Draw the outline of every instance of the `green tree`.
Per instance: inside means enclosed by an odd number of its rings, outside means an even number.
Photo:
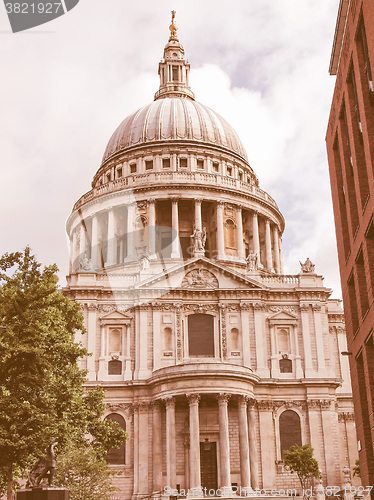
[[[284,451],[283,457],[285,466],[287,466],[291,472],[296,473],[302,486],[303,491],[305,491],[307,484],[307,480],[311,477],[320,478],[319,466],[317,460],[313,456],[313,449],[308,443],[302,446],[294,445],[289,448],[290,449]]]
[[[79,359],[87,353],[80,343],[74,342],[76,332],[84,330],[82,313],[79,304],[71,302],[58,290],[57,265],[51,265],[42,269],[28,246],[25,251],[3,255],[0,260],[0,471],[6,471],[7,497],[11,499],[14,471],[22,473],[39,457],[44,455],[45,448],[52,439],[58,438],[60,452],[70,440],[83,444],[89,434],[98,456],[102,456],[112,447],[119,446],[126,437],[126,433],[112,422],[101,420],[104,411],[103,392],[99,387],[87,393],[83,386],[87,373],[78,366]]]
[[[109,500],[111,494],[115,492],[116,488],[112,486],[112,478],[114,474],[103,457],[98,455],[96,449],[89,443],[83,448],[73,443],[69,443],[61,453],[58,458],[58,466],[55,478],[55,484],[70,490],[70,500]]]

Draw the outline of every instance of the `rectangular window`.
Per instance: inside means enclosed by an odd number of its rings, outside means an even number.
[[[213,171],[215,172],[219,172],[219,163],[215,162],[213,162]]]
[[[363,138],[360,111],[358,97],[357,93],[356,78],[353,66],[353,62],[351,64],[347,81],[348,97],[348,101],[350,109],[350,121],[352,132],[352,142],[355,158],[355,170],[356,168],[360,195],[361,207],[362,211],[364,210],[366,205],[369,194],[369,188],[367,168],[365,153],[363,143]]]
[[[130,167],[130,173],[136,173],[137,169],[137,168],[136,164],[131,164]]]
[[[369,308],[368,293],[366,277],[362,249],[361,249],[358,254],[356,261],[357,276],[358,282],[358,286],[360,301],[361,317],[363,318],[366,314]]]
[[[369,269],[369,273],[371,290],[371,300],[374,300],[374,224],[372,219],[365,234],[366,249],[367,259]]]
[[[188,317],[188,327],[189,349],[189,356],[192,357],[196,356],[209,357],[214,357],[214,318],[212,315],[204,314],[193,314]]]
[[[228,176],[232,176],[232,167],[229,167],[228,165],[227,170],[227,174]]]
[[[178,66],[173,66],[172,69],[172,80],[176,82],[177,81],[179,80],[179,70]]]
[[[122,176],[122,167],[118,167],[116,171],[117,175],[117,178],[121,178]]]
[[[347,213],[347,209],[345,197],[345,192],[343,182],[343,178],[338,135],[337,133],[335,139],[333,146],[334,161],[334,165],[336,177],[336,184],[338,195],[338,200],[340,216],[341,230],[343,242],[345,260],[347,259],[350,253],[350,242],[348,224]]]
[[[197,160],[197,168],[200,169],[204,169],[204,160]]]
[[[187,168],[187,158],[180,158],[179,161],[179,167],[182,168]]]
[[[145,168],[146,170],[150,170],[153,169],[153,160],[151,160],[147,161],[149,160],[145,161]]]
[[[164,158],[162,161],[162,167],[165,168],[170,168],[170,159],[168,158]]]
[[[343,104],[339,118],[340,122],[340,128],[342,140],[340,146],[342,147],[344,160],[343,162],[346,179],[345,187],[348,195],[348,204],[349,208],[347,212],[351,217],[351,225],[353,238],[354,238],[359,225],[357,199],[354,175],[353,176],[352,159],[347,114],[345,104]]]
[[[358,311],[356,291],[355,280],[353,270],[347,283],[348,289],[349,305],[353,336],[355,336],[359,327]]]

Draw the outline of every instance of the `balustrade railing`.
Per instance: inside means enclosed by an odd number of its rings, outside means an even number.
[[[277,208],[275,200],[264,191],[255,185],[246,183],[241,180],[206,172],[185,172],[181,171],[173,172],[170,171],[166,172],[152,172],[130,176],[115,180],[94,188],[79,199],[74,206],[74,210],[80,208],[81,206],[95,198],[133,186],[134,187],[146,184],[153,186],[177,183],[187,183],[191,186],[195,184],[198,185],[208,185],[236,190],[250,194],[265,201],[271,205]]]

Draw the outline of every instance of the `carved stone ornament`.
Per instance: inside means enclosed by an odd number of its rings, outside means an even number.
[[[129,416],[133,414],[133,405],[130,403],[106,403],[106,408],[110,411],[116,412],[117,411],[124,411],[127,416]]]
[[[310,274],[314,273],[315,269],[315,265],[311,262],[309,258],[308,257],[304,263],[303,264],[300,260],[301,272],[304,274]]]
[[[227,405],[230,398],[230,394],[225,393],[221,393],[217,395],[217,399],[219,404],[221,405],[222,404]]]
[[[206,311],[216,311],[218,307],[216,304],[199,303],[195,303],[193,304],[185,304],[184,306],[184,310],[187,311],[192,311],[200,313],[206,313]]]
[[[257,406],[259,410],[273,410],[274,408],[274,403],[273,401],[265,400],[257,400]]]
[[[297,310],[295,306],[281,305],[271,305],[267,306],[267,311],[270,312],[276,313],[278,312],[282,312],[294,314],[298,311]]]
[[[339,413],[338,414],[338,420],[341,421],[355,421],[354,413],[352,412],[341,412]]]
[[[217,279],[214,274],[209,271],[205,269],[194,269],[186,274],[181,284],[182,287],[188,288],[192,287],[195,288],[208,288],[215,289],[219,287],[219,283]]]

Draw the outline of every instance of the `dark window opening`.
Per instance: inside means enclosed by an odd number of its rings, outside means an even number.
[[[219,163],[214,162],[213,165],[213,171],[218,172],[219,172]]]
[[[162,161],[162,167],[165,168],[170,168],[170,159],[168,158],[164,158]]]
[[[204,169],[204,161],[202,160],[197,160],[197,168],[200,169]]]
[[[125,442],[118,448],[114,448],[110,449],[106,458],[107,462],[110,464],[120,465],[121,464],[125,464]],[[117,413],[113,413],[108,415],[105,419],[110,421],[115,422],[124,430],[126,430],[126,423],[123,417]]]
[[[285,358],[283,358],[279,360],[279,363],[280,373],[292,373],[292,360]]]
[[[137,169],[137,168],[136,164],[131,164],[130,167],[130,173],[136,173]]]
[[[284,451],[289,449],[291,446],[295,445],[302,446],[300,417],[297,413],[291,410],[286,410],[280,415],[279,422],[280,439],[281,451],[282,459]]]
[[[122,362],[118,360],[112,360],[108,362],[108,374],[111,375],[121,375],[122,371]]]
[[[366,314],[368,310],[369,306],[368,292],[366,276],[364,264],[363,254],[361,249],[356,259],[356,267],[357,271],[358,285],[360,300],[361,317],[363,318]]]
[[[347,283],[348,287],[349,304],[351,324],[352,324],[352,330],[354,336],[359,328],[358,310],[356,293],[355,278],[353,272],[352,272],[349,279]],[[348,331],[349,334],[349,328]]]
[[[199,356],[210,357],[214,357],[214,318],[212,315],[202,314],[193,314],[188,317],[188,327],[189,349],[189,353],[190,357]]]
[[[180,158],[179,161],[179,167],[182,168],[187,168],[187,158]]]
[[[172,80],[174,81],[178,81],[179,79],[179,75],[178,66],[173,66],[172,69]]]
[[[149,160],[151,161],[145,161],[145,168],[146,170],[150,170],[153,169],[153,160]]]

